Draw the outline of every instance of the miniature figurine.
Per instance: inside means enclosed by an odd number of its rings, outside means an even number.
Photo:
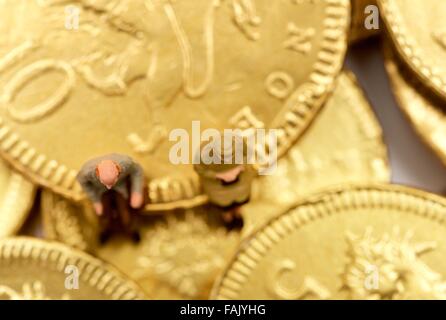
[[[209,202],[223,209],[223,219],[226,224],[241,227],[243,221],[239,212],[240,206],[249,201],[252,182],[257,173],[253,166],[247,163],[247,147],[244,139],[235,136],[231,139],[232,143],[229,147],[224,142],[213,143],[208,143],[205,148],[212,149],[211,155],[204,148],[200,148],[199,159],[198,163],[193,166],[200,177],[201,184],[204,191],[208,195]],[[242,152],[242,156],[237,160],[236,152]],[[210,156],[213,161],[208,161]],[[236,148],[238,144],[241,148]],[[243,143],[237,144],[241,141]]]
[[[111,154],[92,159],[85,163],[79,172],[77,178],[84,191],[92,202],[96,214],[100,217],[101,229],[100,241],[103,243],[110,237],[113,232],[122,232],[131,236],[134,241],[139,241],[139,235],[134,224],[134,219],[135,211],[143,206],[145,200],[144,193],[144,173],[141,166],[128,156],[119,154]]]

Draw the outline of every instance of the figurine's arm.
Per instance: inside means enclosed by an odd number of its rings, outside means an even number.
[[[93,205],[97,214],[101,216],[102,212],[101,196],[97,191],[97,190],[91,181],[88,172],[84,172],[82,171],[78,173],[77,179],[85,193],[86,193],[88,197],[93,203]]]
[[[131,192],[131,196],[130,203],[133,208],[138,208],[143,205],[144,197],[144,172],[142,167],[137,163],[133,162],[132,168],[130,174]]]

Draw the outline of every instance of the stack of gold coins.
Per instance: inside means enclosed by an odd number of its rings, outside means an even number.
[[[392,183],[391,168],[384,133],[369,99],[352,71],[344,67],[349,45],[380,34],[385,54],[385,63],[398,103],[421,136],[446,164],[446,65],[446,23],[442,34],[441,12],[446,13],[446,2],[413,0],[411,8],[404,5],[405,0],[198,0],[24,1],[0,0],[0,204],[0,299],[41,300],[58,299],[444,299],[443,257],[446,199],[439,195]],[[234,210],[215,205],[194,168],[194,153],[208,132],[221,132],[232,129],[248,140],[260,132],[274,132],[275,140],[265,148],[275,170],[254,177],[249,199]],[[85,162],[107,154],[127,155],[143,170],[145,203],[134,217],[136,237],[114,231],[104,239],[104,214],[97,209],[98,200],[79,181]],[[234,227],[226,221],[228,212],[239,214],[243,225]],[[95,165],[89,174],[107,191]],[[124,200],[133,202],[133,182]],[[261,165],[255,162],[253,167],[261,173]],[[256,156],[263,150],[256,144]]]
[[[437,154],[444,164],[446,164],[446,116],[445,112],[446,100],[446,25],[442,18],[446,10],[446,3],[442,1],[413,1],[409,7],[405,1],[391,1],[381,0],[379,2],[383,18],[387,28],[387,36],[384,43],[385,59],[385,65],[397,100],[399,105],[411,123],[422,138]]]

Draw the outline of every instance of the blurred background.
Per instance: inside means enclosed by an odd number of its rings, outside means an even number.
[[[384,132],[385,141],[389,151],[392,173],[392,182],[411,186],[437,193],[446,195],[446,168],[429,148],[414,131],[395,101],[392,91],[384,66],[380,38],[376,37],[350,47],[345,66],[355,73],[371,104],[379,120]]]

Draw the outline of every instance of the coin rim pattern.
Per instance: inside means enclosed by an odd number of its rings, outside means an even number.
[[[7,265],[12,260],[22,259],[25,261],[31,261],[42,265],[46,265],[55,270],[63,274],[65,266],[69,264],[75,264],[79,269],[81,278],[89,284],[93,288],[114,300],[141,300],[146,298],[141,289],[134,284],[118,271],[106,263],[83,252],[62,244],[29,237],[15,237],[0,240],[0,255],[1,265]]]
[[[350,18],[350,0],[323,0],[326,4],[325,12],[326,16],[321,23],[324,28],[322,32],[321,48],[317,54],[317,59],[307,81],[290,97],[292,101],[283,107],[287,110],[279,127],[283,132],[283,136],[278,138],[278,155],[283,155],[306,129],[321,107],[326,96],[334,86],[335,79],[342,67],[347,45],[347,35]],[[77,171],[69,169],[55,160],[48,159],[46,155],[41,154],[26,141],[22,140],[0,116],[0,155],[22,173],[37,183],[73,200],[78,201],[85,199],[85,195],[76,180]],[[160,178],[149,183],[149,194],[150,202],[146,207],[147,211],[162,210],[169,210],[180,207],[192,207],[205,203],[208,199],[190,181],[183,185],[174,180]]]
[[[400,55],[412,70],[424,81],[439,95],[446,99],[446,75],[442,76],[435,72],[434,67],[426,63],[427,59],[424,59],[425,55],[418,49],[416,49],[416,41],[405,29],[401,22],[401,18],[398,14],[398,9],[394,2],[387,0],[377,0],[380,8],[384,14],[381,15],[391,34],[394,46]]]
[[[224,272],[216,282],[211,294],[211,299],[225,300],[230,299],[240,299],[238,295],[240,290],[254,268],[271,247],[293,231],[315,220],[330,216],[351,209],[363,207],[387,209],[398,209],[403,210],[408,214],[418,215],[446,225],[446,200],[440,196],[423,191],[399,185],[374,184],[366,186],[353,185],[345,187],[341,187],[309,197],[301,203],[288,210],[283,214],[271,220],[255,233],[241,244],[239,249],[228,264]],[[424,201],[425,205],[419,206],[414,204],[419,201]]]
[[[389,160],[389,151],[385,143],[383,130],[369,100],[355,75],[349,68],[343,70],[337,79],[336,88],[329,99],[326,103],[324,108],[330,107],[331,99],[335,99],[344,95],[344,90],[348,89],[350,98],[356,102],[361,102],[355,104],[351,101],[347,102],[343,102],[350,105],[350,113],[355,120],[361,125],[358,130],[364,138],[376,144],[372,154],[368,153],[368,165],[371,175],[365,180],[363,175],[361,181],[364,183],[389,183],[391,179],[391,168]],[[247,213],[242,207],[242,216],[245,212],[245,219],[249,217],[248,221],[245,220],[241,238],[245,239],[254,232],[264,225],[269,219],[260,219],[264,222],[257,223],[253,222],[258,216],[255,211],[248,210]],[[384,165],[378,168],[373,166],[371,163],[377,160]],[[322,190],[331,186],[318,186]],[[308,130],[307,135],[312,133]],[[325,113],[326,109],[321,111]],[[302,143],[298,141],[297,145]],[[364,146],[367,143],[363,142]]]
[[[26,220],[34,202],[36,191],[37,190],[36,186],[27,180],[20,174],[16,173],[9,167],[6,169],[11,171],[7,184],[7,188],[3,196],[3,201],[0,202],[0,222],[8,219],[7,228],[0,226],[0,238],[10,236],[18,232]]]

